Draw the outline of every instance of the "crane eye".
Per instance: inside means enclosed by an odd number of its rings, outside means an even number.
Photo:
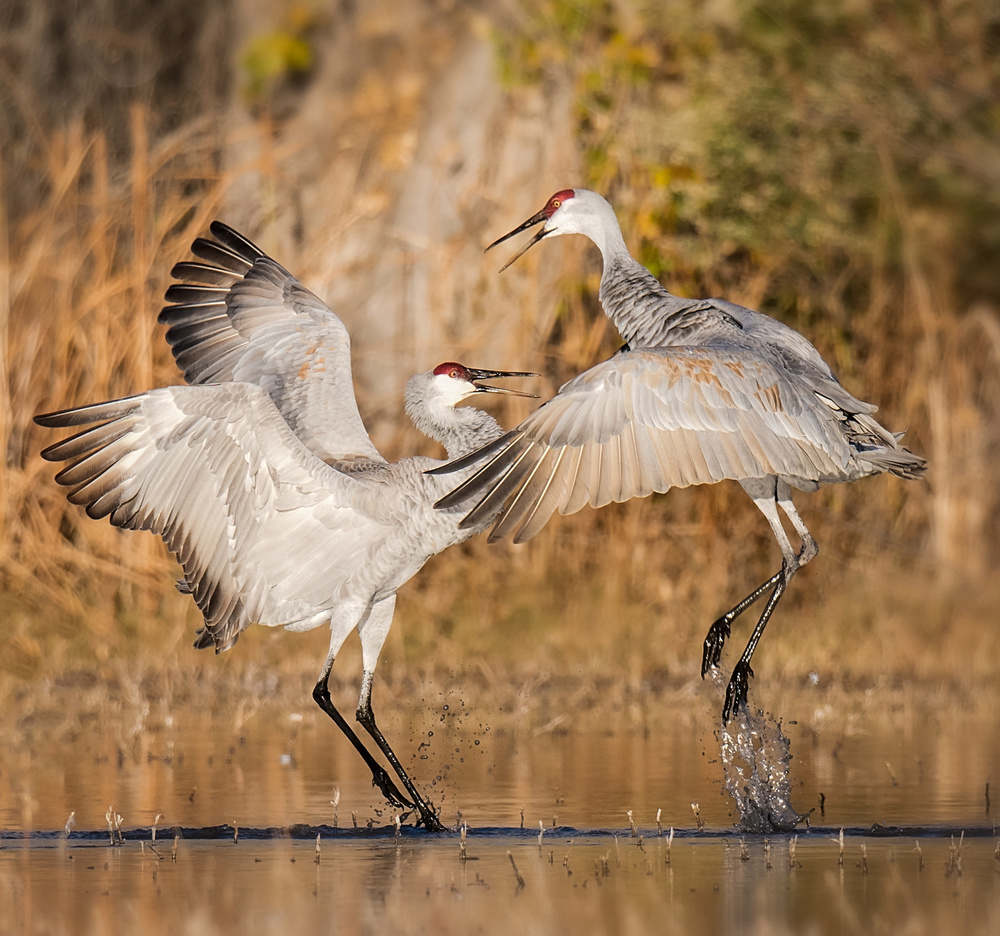
[[[553,208],[558,209],[561,205],[561,200],[557,199],[555,199],[552,203]]]
[[[455,379],[461,378],[461,372],[457,368],[453,368],[450,372],[450,376]]]

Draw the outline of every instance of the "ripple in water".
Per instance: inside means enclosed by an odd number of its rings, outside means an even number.
[[[715,732],[720,744],[720,757],[724,770],[724,787],[736,803],[740,817],[739,830],[752,833],[788,832],[807,817],[795,811],[790,802],[790,762],[792,758],[789,740],[782,732],[780,723],[761,711],[753,715],[745,705],[740,707],[730,723]]]

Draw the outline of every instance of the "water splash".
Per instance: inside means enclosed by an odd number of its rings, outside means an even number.
[[[782,732],[780,722],[760,711],[753,715],[745,705],[740,707],[731,722],[715,732],[720,744],[720,758],[724,768],[724,787],[736,803],[740,817],[739,830],[752,833],[787,832],[807,817],[796,812],[790,804],[791,787],[789,766],[792,758],[789,740]]]

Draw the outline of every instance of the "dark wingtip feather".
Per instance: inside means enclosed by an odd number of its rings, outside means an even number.
[[[42,414],[36,414],[32,419],[37,425],[48,428],[65,428],[69,426],[78,425],[83,421],[76,421],[74,418],[79,409],[74,408],[50,412]],[[96,420],[86,420],[86,422],[92,422]]]
[[[222,245],[240,254],[244,259],[252,262],[267,255],[258,246],[233,228],[221,221],[215,220],[210,225],[210,231]]]
[[[207,627],[201,627],[196,630],[193,646],[196,649],[206,649],[215,646],[215,641],[212,635],[209,631]]]
[[[253,266],[253,262],[239,252],[231,249],[216,241],[198,237],[191,246],[192,253],[198,258],[211,264],[215,264],[234,273],[237,273],[242,276]]]
[[[211,303],[224,303],[230,289],[230,285],[210,285],[197,283],[183,282],[171,284],[167,289],[164,296],[166,302],[184,305]]]
[[[494,441],[466,455],[455,459],[435,468],[426,470],[425,474],[435,476],[449,474],[475,464],[504,449],[510,445],[520,433],[518,429],[512,429]]]
[[[458,527],[461,531],[476,526],[479,521],[473,517],[474,510],[468,514],[459,522]]]
[[[47,428],[65,428],[91,424],[114,420],[131,414],[140,404],[139,397],[128,397],[122,399],[87,405],[37,415],[33,417],[34,423]]]

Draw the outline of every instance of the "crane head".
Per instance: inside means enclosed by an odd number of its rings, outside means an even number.
[[[557,213],[572,199],[576,197],[576,189],[564,189],[551,196],[543,209],[512,230],[489,245],[485,250],[488,251],[511,237],[540,223],[544,223],[542,228],[501,268],[500,273],[511,265],[531,247],[547,235],[555,233],[565,233],[551,224]]]
[[[446,362],[437,366],[433,372],[433,377],[441,389],[441,394],[453,400],[452,406],[475,393],[499,393],[531,398],[538,398],[536,394],[480,383],[482,380],[512,377],[537,377],[537,374],[525,372],[512,372],[471,368],[456,362]]]

